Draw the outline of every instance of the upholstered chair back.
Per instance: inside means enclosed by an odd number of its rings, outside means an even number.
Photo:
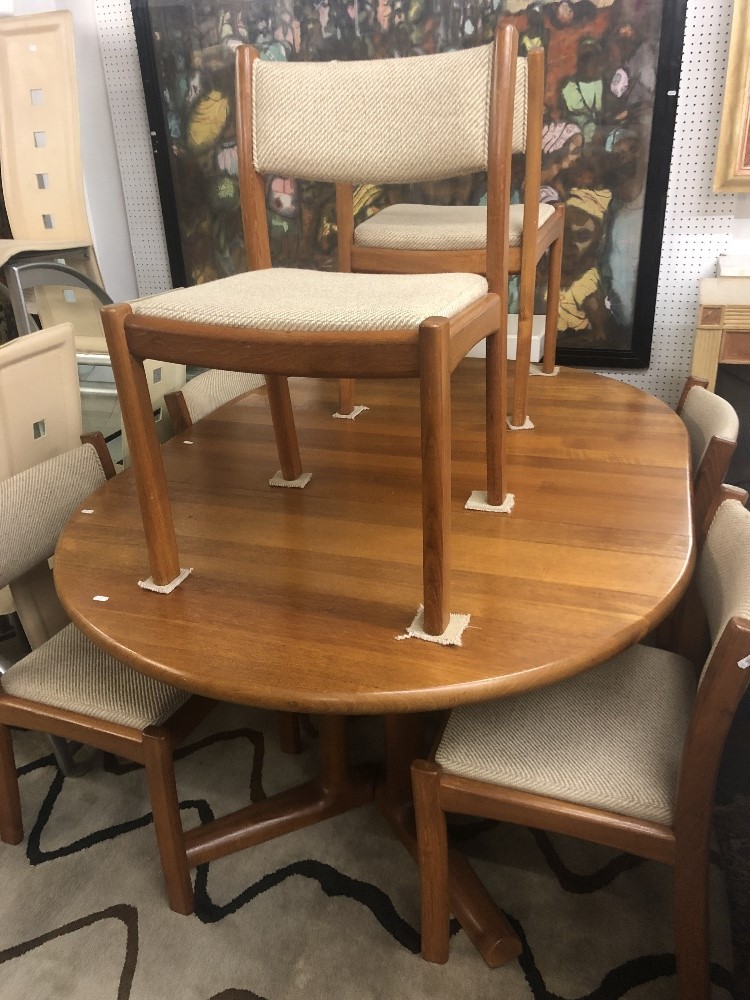
[[[488,140],[493,46],[487,45],[462,51],[398,59],[319,63],[275,63],[257,59],[253,66],[253,160],[256,171],[318,181],[357,183],[403,183],[436,180],[486,170],[488,163]],[[526,92],[526,61],[518,58],[513,135],[513,150],[523,150],[525,142]]]
[[[35,466],[0,483],[0,587],[9,584],[17,612],[32,648],[37,648],[68,623],[57,598],[48,561],[53,554],[60,534],[68,519],[89,494],[104,483],[105,477],[96,449],[89,443]]]
[[[736,442],[739,434],[739,420],[736,412],[729,402],[702,386],[694,385],[687,394],[682,405],[680,415],[687,428],[690,442],[693,474],[697,473],[709,443],[713,437]]]
[[[750,620],[750,512],[736,500],[727,500],[720,505],[712,522],[701,555],[697,571],[698,590],[706,615],[711,639],[713,646],[701,677],[702,682],[712,665],[713,653],[725,627],[732,618],[736,617]],[[745,664],[745,669],[750,669],[750,664]]]

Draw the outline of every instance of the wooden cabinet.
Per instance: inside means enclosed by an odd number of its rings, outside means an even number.
[[[711,391],[715,389],[717,369],[720,363],[735,364],[750,364],[750,277],[722,277],[702,279],[700,283],[699,322],[695,337],[691,374],[707,380]]]

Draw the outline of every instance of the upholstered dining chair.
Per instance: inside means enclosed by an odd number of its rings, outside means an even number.
[[[674,911],[678,984],[680,1000],[709,1000],[708,925],[708,858],[713,797],[723,747],[736,709],[750,681],[750,512],[744,507],[746,492],[725,486],[711,510],[692,592],[705,615],[696,629],[697,614],[692,617],[689,649],[696,662],[711,647],[697,680],[694,664],[680,654],[638,644],[585,673],[525,694],[453,710],[431,759],[412,764],[420,865],[423,957],[443,963],[448,957],[447,835],[445,813],[450,811],[526,825],[573,836],[675,866]]]
[[[173,749],[209,711],[213,703],[142,675],[107,655],[69,622],[57,598],[48,561],[67,518],[106,478],[97,448],[88,443],[0,482],[0,587],[9,584],[24,627],[33,636],[31,652],[8,669],[0,679],[0,839],[9,844],[21,843],[23,832],[19,789],[14,760],[10,726],[56,734],[124,757],[145,765],[156,835],[170,908],[184,915],[193,912],[193,895],[181,824],[173,764]],[[31,621],[25,609],[33,607],[35,620]]]
[[[676,411],[687,427],[690,445],[693,488],[694,522],[698,528],[702,524],[709,507],[722,484],[737,445],[739,430],[739,419],[730,402],[708,390],[708,381],[691,376],[686,381]]]
[[[287,376],[342,378],[420,378],[423,503],[424,631],[441,636],[449,623],[450,453],[450,374],[471,347],[487,337],[487,502],[498,507],[505,503],[504,448],[508,224],[512,112],[518,33],[505,25],[492,44],[464,51],[386,61],[294,63],[264,62],[250,46],[237,51],[237,129],[242,213],[250,272],[102,310],[136,476],[154,586],[178,586],[182,578],[162,462],[148,411],[142,361],[147,358],[265,374],[281,469],[276,485],[304,485]],[[263,179],[264,173],[333,182],[428,180],[488,169],[490,175],[487,278],[476,274],[374,275],[317,272],[271,267]]]
[[[514,386],[510,424],[514,427],[528,426],[527,402],[537,265],[544,253],[550,251],[542,374],[553,375],[555,364],[564,219],[564,205],[541,203],[541,168],[544,80],[544,49],[535,49],[517,60],[512,128],[505,139],[511,142],[513,152],[525,156],[521,204],[510,204],[508,275],[519,275],[519,307]],[[413,204],[392,204],[359,224],[354,225],[353,186],[341,184],[337,189],[337,223],[341,230],[339,269],[343,270],[391,273],[431,271],[467,271],[488,275],[491,290],[499,291],[488,268],[487,248],[493,222],[484,206],[444,206]],[[351,413],[353,400],[352,382],[341,384],[339,412]],[[488,190],[494,181],[489,177]]]

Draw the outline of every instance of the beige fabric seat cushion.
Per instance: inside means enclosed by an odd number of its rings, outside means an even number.
[[[452,317],[487,293],[487,283],[482,276],[467,274],[399,275],[368,275],[279,268],[272,268],[241,274],[131,302],[134,313],[205,325],[224,325],[232,327],[317,332],[344,330],[415,330],[424,319],[431,316]]]
[[[9,695],[139,729],[165,721],[191,697],[188,693],[155,680],[128,667],[103,652],[71,624],[10,668],[2,677],[2,689]]]
[[[512,697],[453,710],[435,758],[446,771],[477,780],[660,823],[672,824],[681,754],[695,695],[695,672],[687,660],[670,652],[637,645],[599,666],[567,680]]]
[[[487,208],[483,206],[444,206],[409,204],[399,204],[387,207],[355,228],[354,245],[374,248],[424,250],[452,250],[483,249],[486,245]],[[522,241],[524,205],[510,205],[509,246],[520,246]],[[554,213],[553,205],[541,204],[539,208],[539,227]]]
[[[186,383],[181,390],[191,421],[195,423],[230,400],[265,385],[265,378],[261,375],[211,369],[200,374]]]
[[[0,588],[0,616],[6,616],[15,613],[15,607],[9,587]]]

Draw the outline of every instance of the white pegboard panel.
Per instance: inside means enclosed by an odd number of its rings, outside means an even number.
[[[735,196],[714,193],[712,188],[731,24],[732,0],[688,0],[685,36],[675,134],[669,182],[650,368],[643,371],[605,373],[645,389],[674,406],[691,365],[693,339],[698,317],[698,287],[700,278],[714,275],[718,256],[727,252],[734,220]]]
[[[130,4],[129,0],[96,0],[96,15],[105,75],[136,270],[138,289],[141,296],[163,291],[172,287],[149,129]]]

